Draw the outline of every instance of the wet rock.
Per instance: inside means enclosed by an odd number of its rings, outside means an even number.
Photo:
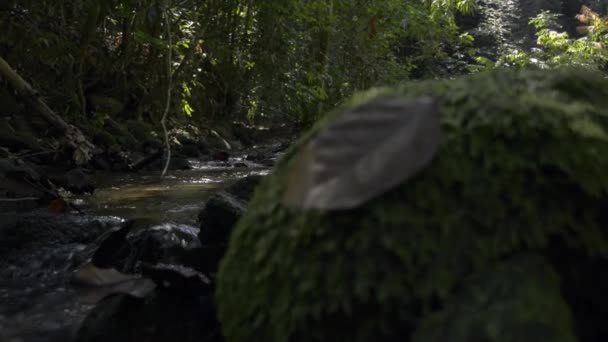
[[[245,211],[246,205],[263,176],[250,176],[240,180],[229,186],[225,190],[211,196],[198,216],[201,227],[199,235],[201,243],[205,245],[224,244],[227,242],[233,227]]]
[[[233,167],[238,168],[246,168],[249,166],[245,163],[241,162],[238,162],[233,164]]]
[[[132,250],[124,265],[123,270],[126,272],[135,272],[140,270],[142,264],[155,264],[159,263],[172,264],[180,264],[184,263],[184,255],[186,251],[199,247],[200,243],[197,235],[199,230],[195,227],[181,224],[164,223],[166,224],[154,225],[142,230],[135,231],[127,237]]]
[[[213,291],[212,283],[210,278],[202,273],[192,268],[181,265],[162,264],[152,265],[145,265],[141,268],[143,274],[154,281],[160,289],[172,291],[184,296],[212,295]]]
[[[217,272],[220,262],[226,251],[226,243],[206,244],[201,247],[184,252],[184,263],[201,272],[204,274],[209,274],[213,275]]]
[[[205,205],[199,216],[199,221],[201,225],[201,229],[199,235],[201,242],[204,244],[225,243],[228,239],[232,228],[245,211],[245,203],[226,192],[221,192],[211,196]]]
[[[189,251],[199,247],[198,228],[186,225],[168,223],[160,224],[144,219],[138,219],[129,222],[121,227],[103,235],[93,244],[92,263],[96,266],[104,268],[113,268],[128,273],[137,273],[141,271],[142,264],[155,264],[159,263],[174,264],[184,264],[189,259],[186,255]]]
[[[113,268],[103,268],[97,267],[91,263],[84,263],[74,274],[71,281],[75,284],[84,285],[91,285],[97,287],[107,286],[126,283],[140,279],[137,275],[123,273]]]
[[[252,176],[236,182],[210,198],[201,216],[206,232],[200,235],[206,242],[201,245],[198,228],[190,226],[166,223],[158,224],[145,220],[137,220],[107,236],[98,249],[98,264],[102,258],[105,265],[116,265],[125,272],[141,272],[143,276],[155,282],[157,286],[153,295],[144,299],[139,299],[123,294],[112,295],[99,302],[80,327],[77,340],[84,342],[109,341],[206,341],[223,341],[216,318],[213,294],[215,290],[214,275],[226,248],[226,242],[231,228],[242,213],[255,188],[262,177]]]
[[[241,179],[230,185],[224,190],[227,193],[234,196],[241,201],[245,202],[245,203],[249,201],[253,195],[256,188],[260,183],[264,176],[253,175]]]
[[[178,156],[173,158],[172,157],[169,167],[172,170],[187,170],[192,169],[192,166],[187,157],[182,156]]]
[[[191,250],[186,253],[184,260],[198,270],[207,273],[216,273],[219,263],[225,252],[228,240],[233,227],[246,210],[247,203],[251,198],[256,187],[263,177],[261,176],[250,176],[239,180],[222,191],[211,196],[206,203],[205,206],[199,214],[199,220],[201,227],[199,237],[202,247]]]
[[[246,160],[250,161],[257,162],[267,159],[269,159],[271,156],[269,152],[259,151],[255,151],[253,152],[247,153]]]
[[[94,248],[96,248],[91,258],[92,265],[102,268],[106,268],[122,266],[131,253],[132,249],[127,240],[127,236],[130,231],[134,221],[129,221],[122,225],[103,233],[93,244]]]
[[[179,341],[184,342],[219,342],[223,341],[215,315],[212,296],[181,296],[173,292],[159,291],[153,296],[143,300],[120,294],[107,297],[97,305],[84,321],[78,331],[76,341],[81,342],[105,342],[109,341],[124,342],[138,341],[159,342]]]
[[[265,166],[269,166],[270,167],[274,166],[276,158],[278,153],[284,150],[287,146],[280,143],[276,143],[268,147],[266,150],[250,152],[246,157],[246,160]]]
[[[64,188],[66,190],[76,194],[93,193],[95,188],[89,175],[82,169],[73,169],[68,172],[54,175],[50,178],[53,183],[59,186]]]
[[[144,279],[151,279],[156,285],[156,291],[143,299],[123,294],[111,294],[101,300],[83,322],[78,331],[77,341],[168,341],[223,341],[215,315],[213,300],[214,285],[211,277],[189,266],[199,256],[202,249],[197,235],[198,229],[191,226],[167,223],[157,224],[145,219],[133,221],[109,234],[100,245],[94,258],[98,264],[110,265],[118,263],[127,272],[135,272],[142,273]],[[124,249],[130,250],[125,260]]]
[[[211,156],[212,160],[217,161],[228,161],[229,157],[229,153],[225,151],[216,151],[218,152],[214,152]]]

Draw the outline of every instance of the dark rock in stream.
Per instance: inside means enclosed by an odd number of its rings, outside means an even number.
[[[233,227],[245,211],[246,205],[263,176],[250,176],[240,180],[229,186],[225,190],[211,196],[206,203],[205,206],[199,214],[199,221],[201,225],[199,236],[201,243],[205,245],[210,245],[218,243],[223,244],[227,243],[231,231]]]
[[[183,342],[196,341],[223,341],[215,315],[213,300],[214,285],[211,277],[187,265],[192,261],[193,251],[201,249],[197,235],[198,229],[190,226],[166,223],[149,225],[148,221],[140,220],[126,226],[130,231],[127,235],[124,230],[117,230],[106,238],[106,248],[100,248],[97,253],[103,252],[109,255],[120,255],[119,251],[129,244],[130,252],[126,260],[115,260],[118,266],[130,272],[141,272],[143,276],[155,282],[157,286],[153,294],[141,299],[122,294],[113,294],[100,301],[83,322],[78,331],[76,341],[82,342],[113,341],[147,341],[154,342],[179,340]]]
[[[223,341],[215,314],[212,295],[195,297],[187,296],[180,296],[174,293],[158,292],[152,296],[143,300],[124,295],[115,295],[108,297],[101,301],[85,320],[78,331],[76,341],[81,342],[131,342],[135,341],[162,342],[176,341],[185,342],[219,342]]]
[[[62,187],[66,190],[76,194],[92,193],[95,189],[90,176],[87,174],[86,170],[80,169],[73,169],[67,172],[55,174],[49,177],[52,182],[58,186]]]
[[[110,265],[126,272],[137,272],[154,281],[157,286],[155,292],[147,298],[139,299],[122,294],[115,294],[103,299],[87,317],[78,331],[77,342],[134,341],[166,342],[175,340],[183,342],[197,341],[218,342],[223,340],[216,317],[213,296],[215,289],[215,276],[220,260],[225,252],[230,231],[243,212],[262,176],[251,176],[235,182],[224,190],[211,196],[200,214],[201,231],[194,227],[169,223],[157,224],[142,220],[137,220],[121,230],[116,230],[104,239],[93,259],[103,260],[104,266]]]
[[[247,161],[258,162],[268,159],[270,159],[274,156],[268,151],[254,151],[247,154],[246,159]]]
[[[171,264],[187,264],[190,257],[185,256],[191,250],[201,246],[197,235],[199,228],[183,224],[166,223],[160,224],[144,219],[138,219],[130,221],[121,228],[112,231],[99,238],[95,245],[96,249],[91,259],[94,265],[101,268],[113,268],[128,273],[140,273],[142,264],[156,264],[160,263]]]
[[[123,226],[115,228],[106,232],[98,238],[96,242],[91,246],[97,249],[93,251],[91,259],[93,265],[100,268],[116,268],[128,258],[132,250],[131,246],[127,241],[127,236],[130,231],[134,221],[128,221]]]
[[[133,232],[128,238],[132,251],[125,264],[124,272],[138,272],[142,264],[155,264],[159,263],[180,265],[185,263],[185,254],[190,250],[200,247],[200,243],[197,236],[198,232],[198,228],[182,224],[176,224],[166,223],[159,225],[155,225],[143,230]]]
[[[198,236],[203,244],[226,243],[230,234],[232,228],[245,211],[245,203],[226,192],[221,192],[211,196],[206,203],[204,208],[199,215],[199,220],[201,224],[201,230]]]
[[[143,274],[154,281],[161,290],[169,290],[183,296],[213,295],[213,290],[212,283],[210,278],[204,274],[192,268],[180,265],[162,264],[154,265],[143,265],[142,270]]]
[[[289,145],[289,142],[277,142],[268,146],[264,149],[260,150],[255,150],[248,153],[246,157],[246,160],[263,166],[272,167],[275,165],[278,155],[284,151]]]

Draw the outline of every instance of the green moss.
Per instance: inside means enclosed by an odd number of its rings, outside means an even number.
[[[414,342],[477,341],[532,342],[544,341],[559,342],[575,342],[569,307],[561,297],[560,279],[547,262],[541,258],[528,255],[524,255],[491,266],[464,280],[460,290],[455,292],[446,302],[443,309],[422,320],[413,338]]]
[[[217,294],[219,316],[228,341],[408,341],[421,322],[436,314],[437,306],[451,305],[455,290],[467,286],[466,280],[506,258],[523,253],[546,254],[550,241],[563,238],[572,249],[582,249],[591,255],[608,256],[608,246],[601,204],[608,196],[608,82],[599,76],[579,71],[496,71],[450,81],[434,81],[405,84],[397,89],[380,89],[356,97],[347,107],[387,93],[439,96],[442,100],[442,128],[444,136],[437,157],[427,169],[404,184],[357,209],[344,212],[297,211],[283,207],[279,200],[286,187],[286,173],[299,149],[323,126],[322,122],[290,150],[258,190],[247,213],[236,227],[220,270]],[[569,318],[562,313],[548,311],[548,328],[560,333]],[[325,120],[330,120],[342,111],[338,109]],[[526,303],[534,302],[535,295],[525,298]],[[544,296],[536,296],[540,304],[548,299]],[[555,295],[557,306],[564,303]],[[499,338],[488,341],[512,341]]]

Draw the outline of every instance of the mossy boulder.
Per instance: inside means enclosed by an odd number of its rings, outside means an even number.
[[[602,340],[601,327],[590,323],[608,315],[605,291],[593,284],[607,277],[597,271],[606,269],[608,261],[608,79],[579,70],[543,71],[498,70],[453,80],[408,83],[396,88],[375,90],[361,95],[329,115],[288,151],[273,172],[259,187],[246,213],[236,226],[218,276],[217,301],[219,317],[228,342],[257,341],[571,341]],[[437,155],[428,167],[408,181],[357,208],[340,211],[300,210],[284,207],[280,200],[286,188],[289,169],[302,147],[343,110],[382,96],[399,94],[410,97],[431,95],[441,98],[441,125],[443,136]],[[583,307],[591,302],[606,303],[594,306],[593,317],[585,317]],[[578,276],[575,270],[588,270],[587,281],[571,281]],[[582,333],[584,327],[597,331]]]

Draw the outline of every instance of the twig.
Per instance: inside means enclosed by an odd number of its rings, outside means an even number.
[[[36,197],[23,197],[19,198],[0,198],[0,202],[16,202],[25,201],[40,200],[40,198]]]
[[[57,153],[57,151],[40,151],[42,152],[37,152],[29,153],[18,155],[14,155],[7,157],[10,159],[21,159],[33,157],[43,155]]]
[[[171,95],[172,85],[172,45],[169,14],[170,0],[167,0],[166,5],[164,12],[165,18],[165,32],[168,48],[166,56],[167,70],[167,90],[166,103],[164,111],[162,118],[160,122],[163,130],[165,141],[166,157],[164,166],[160,177],[164,178],[169,166],[171,155],[171,150],[170,146],[168,133],[166,125],[166,119],[168,115],[170,108]]]

